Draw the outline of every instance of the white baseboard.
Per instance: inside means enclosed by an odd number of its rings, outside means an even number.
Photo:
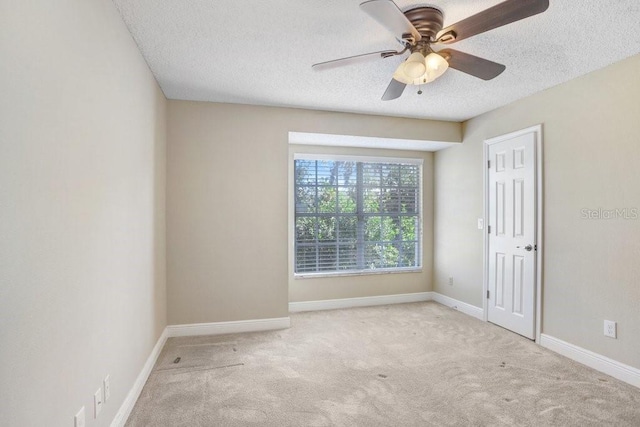
[[[431,292],[414,293],[393,295],[374,296],[354,298],[337,299],[313,301],[295,302],[289,302],[289,312],[299,312],[325,310],[372,306],[405,303],[429,301],[432,299]]]
[[[290,317],[279,318],[247,320],[196,324],[174,325],[167,326],[162,333],[118,412],[110,425],[112,427],[123,427],[127,420],[142,390],[161,351],[169,337],[225,334],[234,333],[264,331],[268,330],[285,329],[290,327]]]
[[[446,306],[450,307],[463,313],[476,318],[483,321],[483,309],[461,301],[455,299],[435,292],[432,292],[433,296],[432,300]]]
[[[540,345],[564,356],[634,386],[640,387],[640,369],[635,368],[609,358],[551,336],[545,334],[541,334],[541,338]]]
[[[167,328],[169,337],[195,336],[200,335],[213,335],[265,331],[270,330],[285,329],[290,327],[290,317],[284,317],[282,318],[256,319],[250,320],[233,321],[176,325],[169,325]]]
[[[168,337],[168,332],[166,327],[161,334],[144,365],[141,371],[116,415],[111,423],[111,427],[123,427],[125,424],[154,366]]]

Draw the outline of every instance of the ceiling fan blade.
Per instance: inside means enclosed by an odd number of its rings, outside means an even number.
[[[399,40],[405,39],[410,35],[415,42],[421,40],[421,35],[394,2],[390,0],[370,0],[360,4],[360,8],[388,30]]]
[[[315,64],[312,65],[312,69],[315,71],[322,71],[339,67],[349,65],[361,63],[366,62],[370,60],[384,58],[398,53],[392,50],[382,51],[374,52],[328,61]]]
[[[439,42],[446,43],[451,43],[465,39],[473,36],[517,21],[543,12],[549,7],[549,0],[507,0],[483,11],[447,27],[438,32],[437,39],[449,33],[454,37],[445,37]]]
[[[405,89],[406,84],[399,82],[393,78],[384,93],[381,99],[385,101],[396,99],[400,97]]]
[[[437,54],[444,57],[448,62],[450,67],[462,72],[466,73],[484,80],[490,80],[501,74],[506,68],[506,66],[472,55],[462,52],[450,49],[444,49],[437,52]]]

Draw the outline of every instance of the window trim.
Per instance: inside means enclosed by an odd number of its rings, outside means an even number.
[[[353,162],[384,163],[400,163],[418,165],[422,168],[425,160],[421,158],[403,157],[366,156],[360,155],[338,155],[324,154],[302,153],[294,153],[293,160],[307,160],[330,161]]]
[[[294,279],[308,279],[328,277],[359,276],[387,274],[420,273],[424,272],[424,188],[424,159],[412,157],[397,157],[333,154],[324,154],[297,152],[290,156],[289,181],[289,228],[288,232],[290,249],[290,265],[289,270]],[[295,273],[296,256],[295,249],[295,160],[360,162],[377,163],[399,163],[415,165],[419,166],[420,178],[418,185],[419,191],[419,211],[418,220],[420,224],[419,238],[420,253],[419,266],[413,267],[398,267],[374,269],[366,269],[320,272],[311,272]]]

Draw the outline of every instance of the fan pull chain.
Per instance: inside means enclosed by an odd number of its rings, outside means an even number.
[[[419,95],[421,95],[423,93],[422,88],[421,90],[422,85],[419,85],[419,89],[417,93]]]

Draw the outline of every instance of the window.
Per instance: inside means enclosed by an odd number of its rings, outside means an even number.
[[[297,155],[294,161],[295,227],[294,269],[297,275],[337,273],[360,273],[364,272],[418,270],[421,266],[421,160],[409,159],[383,159],[345,158],[337,156],[326,158]]]

